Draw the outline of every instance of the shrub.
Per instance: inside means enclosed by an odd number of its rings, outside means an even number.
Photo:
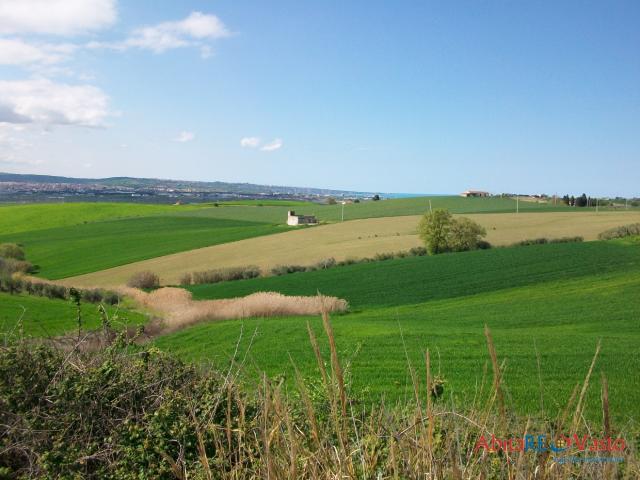
[[[192,274],[190,273],[185,273],[181,275],[179,282],[179,284],[183,286],[187,286],[191,285],[193,280],[192,278]]]
[[[11,258],[0,258],[0,272],[10,275],[14,273],[32,273],[34,270],[34,266],[29,262],[22,260],[18,260]]]
[[[576,236],[572,237],[562,237],[549,240],[549,243],[576,243],[583,242],[584,238],[580,236]]]
[[[160,283],[159,277],[154,273],[150,271],[143,271],[135,274],[131,277],[127,283],[127,286],[135,288],[146,289],[150,289],[159,287]]]
[[[427,254],[427,249],[424,247],[414,247],[410,249],[409,252],[412,256],[423,256]]]
[[[118,293],[111,291],[105,291],[103,297],[103,302],[109,305],[115,305],[119,303],[121,299]]]
[[[337,263],[335,259],[336,258],[331,257],[329,258],[323,259],[316,263],[315,266],[318,269],[326,269],[333,268]]]
[[[18,245],[14,243],[2,243],[0,246],[0,257],[4,258],[8,258],[18,260],[24,260],[25,258],[24,250]]]
[[[96,289],[86,289],[81,291],[81,299],[86,302],[91,303],[100,303],[103,299],[103,291]]]
[[[598,237],[601,240],[608,240],[618,238],[624,238],[624,237],[640,235],[640,223],[631,224],[617,227],[605,231],[600,233]]]
[[[68,293],[67,288],[61,285],[50,284],[46,283],[48,284],[43,284],[42,291],[42,296],[46,296],[47,298],[54,299],[66,299]]]
[[[190,280],[192,284],[207,284],[255,278],[261,276],[261,270],[256,266],[247,266],[245,267],[235,267],[223,269],[211,270],[197,272],[193,272]],[[184,285],[182,282],[188,280],[184,275],[180,283]]]
[[[546,244],[550,241],[546,238],[541,237],[541,238],[530,239],[526,239],[521,241],[516,242],[510,246],[524,246],[535,245]]]
[[[277,265],[271,269],[271,274],[275,276],[279,276],[292,273],[301,272],[307,271],[307,267],[300,265]]]

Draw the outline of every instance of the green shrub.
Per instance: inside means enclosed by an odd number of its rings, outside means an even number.
[[[260,277],[261,273],[260,267],[255,266],[248,266],[244,267],[236,267],[195,272],[191,273],[191,284],[207,284],[248,279]],[[186,277],[184,275],[182,279],[186,281]]]
[[[159,288],[160,282],[158,275],[150,271],[144,271],[136,273],[131,277],[127,283],[127,286],[135,288],[144,289],[148,289]]]
[[[277,265],[271,269],[271,274],[275,276],[279,276],[292,273],[308,271],[306,266],[299,265]]]
[[[617,227],[605,231],[600,233],[598,237],[601,240],[608,240],[618,238],[623,238],[631,236],[635,236],[640,235],[640,223],[631,224]]]
[[[0,258],[0,272],[4,272],[5,274],[22,273],[33,273],[34,267],[31,263],[23,260],[18,260],[11,258]]]
[[[0,246],[0,258],[19,260],[25,260],[25,254],[23,249],[18,245],[14,243],[2,243]]]

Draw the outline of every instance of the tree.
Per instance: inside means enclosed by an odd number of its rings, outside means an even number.
[[[568,195],[564,195],[562,199],[562,202],[566,205],[571,205],[571,200],[569,196]]]
[[[467,218],[454,219],[448,211],[443,209],[437,209],[432,212],[426,213],[421,220],[418,229],[419,235],[424,242],[428,253],[432,255],[453,251],[457,252],[462,251],[473,250],[481,247],[482,239],[486,234],[486,230],[481,226],[475,222]],[[484,242],[485,246],[482,248],[487,248],[488,244]]]
[[[372,198],[373,201],[378,201],[380,200],[380,196],[377,194],[375,194]]]
[[[441,209],[437,209],[430,212],[426,213],[421,220],[418,229],[420,238],[424,241],[427,252],[431,255],[442,253],[449,251],[449,234],[453,217],[447,210]]]
[[[583,193],[580,197],[576,198],[575,203],[576,206],[579,207],[586,207],[588,203],[588,201],[587,197],[585,193]]]
[[[484,236],[486,236],[486,230],[480,225],[466,217],[463,217],[458,219],[453,219],[450,227],[449,236],[449,247],[451,251],[465,251],[477,249]]]

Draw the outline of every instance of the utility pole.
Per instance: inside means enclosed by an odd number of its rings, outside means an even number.
[[[341,220],[343,223],[344,219],[344,211],[345,203],[347,202],[343,201],[341,203],[342,205]]]
[[[519,213],[519,197],[517,194],[516,199],[516,213]]]

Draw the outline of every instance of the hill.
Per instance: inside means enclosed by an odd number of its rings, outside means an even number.
[[[486,361],[486,346],[482,332],[485,323],[491,328],[499,357],[506,360],[505,384],[509,385],[508,402],[517,411],[531,415],[556,414],[576,383],[582,382],[597,342],[602,339],[602,350],[597,369],[606,375],[615,401],[612,407],[618,420],[635,421],[640,417],[640,379],[630,379],[627,373],[640,367],[635,348],[640,337],[636,327],[640,319],[640,304],[629,300],[640,295],[640,247],[616,242],[546,245],[394,260],[281,277],[190,288],[198,298],[225,298],[259,290],[272,290],[287,293],[312,293],[318,290],[350,300],[353,312],[332,318],[339,351],[349,362],[349,373],[355,380],[354,388],[365,402],[407,400],[412,394],[407,362],[422,369],[422,353],[427,347],[437,354],[437,371],[445,383],[446,397],[458,405],[468,404],[478,392],[478,371]],[[248,389],[264,370],[270,377],[284,378],[289,386],[292,376],[290,357],[307,376],[315,375],[313,352],[308,351],[307,321],[317,332],[321,328],[319,319],[297,318],[268,319],[205,323],[156,340],[156,345],[191,361],[226,365],[240,338],[240,356],[247,351],[251,374],[246,378]],[[598,391],[589,393],[589,418],[598,418]]]

